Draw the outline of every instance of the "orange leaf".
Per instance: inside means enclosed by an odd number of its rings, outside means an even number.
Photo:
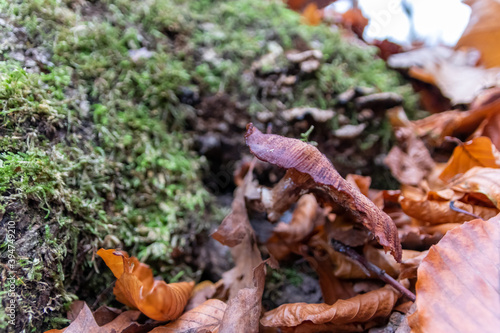
[[[260,323],[265,326],[285,328],[292,327],[296,327],[309,321],[316,325],[331,323],[339,325],[368,322],[373,319],[389,316],[399,296],[399,295],[391,286],[386,286],[377,290],[353,297],[347,300],[340,300],[332,305],[323,304],[313,304],[301,303],[285,304],[275,309],[265,313]]]
[[[500,22],[498,18],[500,17],[500,2],[493,0],[469,0],[465,2],[471,7],[471,14],[469,23],[460,39],[456,44],[456,48],[467,47],[473,47],[481,52],[482,61],[486,67],[500,67],[500,45],[498,42],[500,39]]]
[[[342,22],[345,27],[352,30],[360,39],[362,39],[364,30],[367,25],[368,25],[369,21],[365,16],[364,18],[362,11],[358,8],[351,8],[342,14]]]
[[[398,238],[398,233],[395,225],[388,215],[378,208],[375,204],[362,194],[352,185],[340,176],[329,160],[314,147],[300,140],[262,133],[251,123],[247,125],[246,142],[253,154],[261,160],[277,165],[288,170],[286,176],[279,182],[289,184],[283,187],[285,191],[282,195],[296,196],[303,191],[309,191],[315,194],[322,192],[321,199],[325,203],[325,194],[328,198],[326,204],[331,205],[353,217],[354,220],[362,223],[364,227],[371,231],[380,244],[399,261],[401,260],[401,245]],[[282,207],[283,211],[289,207]]]
[[[316,26],[315,25],[320,25],[323,15],[322,11],[318,9],[317,5],[314,3],[309,3],[305,8],[302,14],[302,17],[305,24]]]
[[[500,325],[500,215],[486,221],[476,219],[448,232],[439,243],[431,248],[419,267],[416,288],[416,299],[417,311],[411,316],[409,321],[413,332],[474,332],[491,333],[498,332]]]
[[[185,313],[175,321],[164,326],[158,327],[152,330],[151,333],[177,333],[200,332],[210,333],[211,332],[217,332],[227,307],[225,303],[216,299],[209,299],[200,305]]]
[[[477,166],[492,168],[497,168],[498,166],[494,154],[495,148],[489,138],[485,137],[479,137],[467,142],[459,144],[454,150],[452,155],[445,168],[439,177],[444,181],[448,181],[457,175],[461,174],[474,167]]]
[[[149,317],[159,321],[163,321],[175,319],[181,314],[189,299],[195,282],[184,282],[168,284],[163,281],[158,280],[154,280],[151,270],[148,265],[141,263],[134,257],[129,257],[126,252],[121,251],[100,249],[97,254],[102,257],[117,278],[114,293],[118,301],[132,308],[136,308]]]
[[[429,197],[429,195],[422,193],[417,189],[409,186],[403,186],[401,195],[399,200],[402,210],[408,215],[424,223],[429,224],[458,223],[462,223],[474,219],[471,215],[453,210],[450,206],[450,200]],[[454,206],[459,209],[486,219],[496,215],[499,211],[495,208],[487,207],[480,205],[471,204],[460,201],[455,201]]]

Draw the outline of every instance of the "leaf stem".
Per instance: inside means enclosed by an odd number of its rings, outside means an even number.
[[[332,239],[331,243],[333,248],[337,251],[350,257],[358,262],[368,270],[380,278],[380,279],[389,284],[409,299],[414,302],[416,300],[416,296],[410,291],[389,275],[383,270],[377,266],[367,261],[365,257],[357,253],[355,250],[339,241]]]

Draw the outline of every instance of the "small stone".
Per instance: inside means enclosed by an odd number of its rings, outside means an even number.
[[[317,70],[320,66],[320,62],[318,60],[312,59],[314,60],[308,60],[301,63],[300,66],[301,71],[307,73],[311,73]]]
[[[344,139],[352,139],[358,137],[363,131],[366,127],[366,123],[361,123],[363,124],[355,125],[345,125],[334,131],[334,135],[339,138]]]

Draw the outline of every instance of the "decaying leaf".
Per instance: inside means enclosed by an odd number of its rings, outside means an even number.
[[[269,251],[276,259],[280,260],[285,258],[292,252],[298,252],[297,248],[304,240],[310,236],[314,229],[316,220],[319,218],[326,218],[322,213],[314,196],[309,194],[303,196],[298,200],[297,205],[294,211],[291,219],[289,223],[279,222],[273,230],[273,234],[269,239],[266,244]]]
[[[286,183],[287,187],[280,185],[284,190],[278,198],[288,197],[297,200],[300,195],[309,192],[313,193],[323,203],[352,216],[355,221],[359,221],[371,232],[386,251],[390,251],[397,261],[401,260],[401,246],[399,242],[397,230],[392,220],[371,201],[340,176],[329,160],[314,147],[302,141],[290,138],[286,138],[276,135],[262,133],[250,123],[247,125],[246,142],[253,154],[260,159],[287,169],[287,173],[280,183]],[[281,214],[294,202],[288,202],[280,206]],[[280,216],[280,211],[275,214]]]
[[[206,333],[219,332],[219,328],[223,317],[227,307],[226,303],[216,299],[210,299],[189,311],[186,312],[175,321],[164,326],[158,327],[151,331],[151,333],[187,333],[202,332]]]
[[[154,280],[152,272],[148,265],[139,262],[137,258],[128,256],[126,252],[110,249],[108,250],[100,249],[97,253],[106,263],[117,279],[114,291],[117,300],[122,303],[132,308],[137,309],[147,316],[158,321],[163,321],[175,319],[180,316],[187,303],[195,282],[183,282],[167,284],[166,282],[159,280]]]
[[[478,166],[492,168],[498,168],[499,166],[497,163],[495,154],[496,150],[491,141],[488,137],[479,137],[467,142],[459,144],[454,150],[452,155],[445,168],[440,175],[441,180],[448,181],[457,175],[462,174],[472,168]]]
[[[229,300],[227,307],[220,326],[220,333],[246,332],[251,333],[255,333],[259,331],[259,319],[261,314],[262,308],[261,300],[265,285],[266,265],[269,263],[272,267],[277,268],[277,263],[271,258],[262,262],[253,269],[253,286],[239,290],[236,296]]]
[[[375,291],[353,297],[347,300],[339,300],[334,305],[320,304],[309,304],[303,303],[285,304],[275,309],[265,313],[260,323],[265,326],[285,328],[295,328],[305,324],[321,325],[329,323],[334,324],[339,326],[344,325],[364,323],[377,318],[389,316],[399,296],[399,294],[391,286],[386,286]]]
[[[497,332],[500,325],[500,214],[487,221],[476,219],[448,232],[439,243],[431,248],[419,267],[416,288],[416,297],[417,312],[410,317],[410,324],[413,332],[477,332],[492,333]]]
[[[100,315],[98,310],[93,314],[85,302],[83,305],[72,322],[69,326],[60,330],[54,329],[44,332],[47,333],[80,333],[84,332],[89,333],[145,333],[150,331],[157,324],[153,323],[139,324],[137,321],[141,313],[139,311],[131,310],[123,312],[111,317],[106,317],[110,320],[106,320],[102,316],[98,318]]]

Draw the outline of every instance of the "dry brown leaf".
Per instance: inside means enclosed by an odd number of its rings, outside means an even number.
[[[464,213],[451,209],[449,200],[432,200],[425,194],[418,198],[409,194],[408,187],[404,187],[400,199],[400,203],[403,210],[406,214],[420,221],[425,224],[459,223],[461,223],[472,220],[474,215],[486,219],[490,218],[498,213],[498,209],[494,208],[470,204],[460,201],[456,201],[452,204],[457,208],[470,214]]]
[[[446,136],[451,136],[455,137],[463,135],[467,136],[473,133],[480,125],[483,121],[500,110],[500,99],[496,99],[490,103],[482,105],[468,111],[447,111],[440,113],[418,120],[412,122],[412,127],[418,137],[423,137],[425,136],[432,145],[440,145]]]
[[[223,317],[227,307],[226,303],[216,299],[209,299],[191,310],[186,312],[175,321],[164,326],[158,327],[152,330],[151,333],[187,333],[202,332],[206,333],[219,332],[219,328]]]
[[[418,139],[410,128],[402,127],[396,130],[396,134],[398,140],[403,147],[403,150],[398,146],[394,146],[384,160],[384,162],[390,169],[393,175],[401,184],[416,185],[420,183],[430,172],[435,166],[435,164],[431,157],[429,152],[422,141]]]
[[[47,333],[79,333],[83,332],[90,333],[120,333],[124,332],[131,333],[145,333],[150,331],[158,323],[156,322],[140,324],[137,321],[141,313],[139,311],[131,310],[123,312],[113,317],[106,316],[102,317],[102,313],[98,310],[93,314],[85,302],[78,313],[74,313],[75,317],[71,324],[67,327],[60,330],[54,329],[44,332]],[[102,325],[97,323],[97,318],[101,321]],[[105,320],[110,319],[109,322]]]
[[[293,212],[292,217],[289,223],[280,222],[275,227],[272,235],[266,243],[269,253],[273,255],[277,260],[281,260],[289,256],[292,252],[297,253],[299,252],[298,248],[302,242],[307,241],[307,238],[310,237],[314,230],[317,220],[325,219],[325,215],[320,208],[314,196],[310,194],[307,194],[298,199],[297,206]]]
[[[200,305],[214,296],[217,290],[217,284],[212,283],[211,281],[205,280],[195,285],[193,289],[192,294],[184,310],[185,312],[190,310]],[[221,280],[218,284],[223,282]]]
[[[488,207],[493,206],[500,210],[500,169],[474,167],[450,184],[451,189],[457,192],[462,192],[470,194],[479,194],[474,197],[474,201]],[[477,215],[487,219],[493,217],[491,216]]]
[[[378,290],[355,296],[347,300],[339,300],[334,305],[320,304],[311,304],[303,303],[285,304],[273,310],[266,312],[261,320],[261,324],[265,326],[278,327],[284,328],[291,327],[296,327],[311,321],[314,325],[320,325],[328,323],[340,325],[360,323],[364,323],[377,318],[384,318],[389,316],[399,296],[399,295],[391,286],[386,286]]]
[[[239,290],[236,296],[228,301],[227,308],[222,320],[219,332],[224,333],[244,332],[255,333],[259,331],[259,320],[262,310],[261,300],[265,285],[266,265],[268,264],[274,268],[278,267],[274,259],[270,258],[262,262],[253,269],[253,286]]]
[[[112,271],[117,279],[114,291],[117,300],[122,303],[132,308],[137,309],[150,318],[160,321],[176,319],[182,312],[187,303],[195,282],[183,282],[167,284],[166,282],[159,280],[154,280],[152,272],[148,265],[141,263],[134,257],[129,257],[127,253],[122,251],[100,249],[97,253],[105,262]]]
[[[500,16],[500,3],[495,0],[467,0],[466,2],[471,8],[471,14],[469,23],[461,37],[457,43],[455,48],[468,48],[472,47],[480,51],[482,63],[487,67],[500,67],[500,46],[498,42],[500,39],[500,22],[498,19]]]
[[[423,258],[427,255],[428,251],[421,251],[403,250],[403,259],[401,265],[401,271],[398,279],[411,279],[417,277],[417,270]]]
[[[218,229],[210,236],[222,244],[231,247],[233,247],[241,243],[246,236],[251,232],[250,222],[249,224],[245,200],[245,192],[246,184],[245,180],[241,185],[237,187],[231,207],[232,209],[231,213],[225,217]],[[240,222],[243,218],[244,223]]]
[[[457,175],[462,174],[472,168],[478,166],[490,168],[499,168],[494,153],[496,150],[491,141],[488,137],[478,137],[470,141],[464,143],[460,143],[454,150],[452,155],[445,168],[439,177],[444,181],[448,181]]]
[[[253,286],[253,269],[259,265],[262,261],[261,255],[257,245],[255,234],[249,222],[247,210],[245,202],[245,191],[252,181],[253,166],[250,166],[242,184],[235,189],[235,194],[232,205],[232,211],[223,221],[218,230],[211,236],[220,242],[231,247],[231,254],[235,263],[235,267],[229,271],[225,272],[222,277],[225,291],[229,291],[229,300],[236,296],[239,290]]]
[[[498,149],[500,148],[500,112],[495,113],[491,114],[486,118],[483,121],[476,130],[471,136],[471,138],[477,138],[475,137],[485,136],[491,139],[493,145]]]
[[[397,230],[392,220],[371,201],[340,176],[329,160],[314,147],[300,140],[262,133],[250,123],[247,125],[246,142],[253,154],[260,159],[287,169],[287,173],[278,186],[284,189],[280,198],[287,197],[297,200],[300,194],[311,192],[322,202],[352,216],[354,220],[362,223],[364,227],[371,231],[379,243],[399,261],[401,257],[401,246],[399,242]],[[285,211],[292,202],[280,207],[281,213]],[[287,184],[287,188],[283,183]]]
[[[487,221],[476,219],[448,232],[439,243],[431,248],[419,267],[416,288],[416,297],[417,312],[409,318],[412,332],[468,332],[497,333],[500,325],[500,215],[497,216]]]

